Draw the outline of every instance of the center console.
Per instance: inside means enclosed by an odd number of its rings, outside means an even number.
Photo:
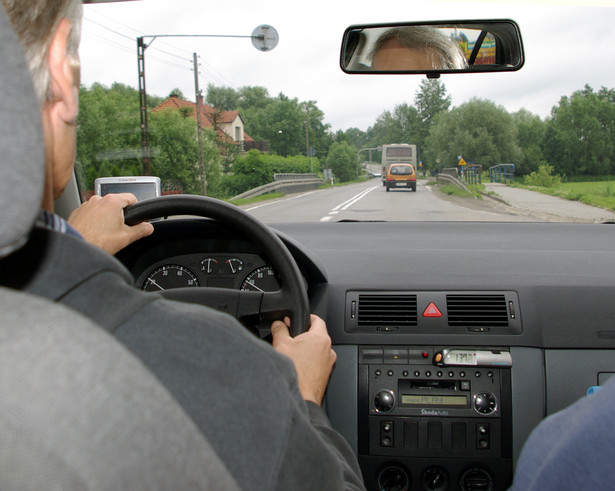
[[[506,350],[440,347],[380,346],[359,347],[358,451],[365,484],[368,490],[391,491],[506,490],[512,482],[512,444],[511,355]]]

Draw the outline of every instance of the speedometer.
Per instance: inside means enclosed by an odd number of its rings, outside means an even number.
[[[241,290],[249,291],[270,292],[274,292],[280,290],[280,284],[276,273],[272,267],[268,266],[262,266],[249,274],[243,282],[241,286]]]
[[[173,264],[169,264],[160,267],[148,274],[141,288],[146,291],[158,291],[176,288],[191,287],[199,287],[199,282],[195,275],[188,269],[182,266]]]

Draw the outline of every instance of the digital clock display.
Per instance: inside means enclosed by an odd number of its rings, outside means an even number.
[[[450,353],[450,355],[454,362],[458,364],[471,365],[476,363],[476,355],[472,352],[455,351]]]
[[[401,394],[401,405],[426,406],[462,406],[466,407],[468,404],[467,396],[455,395],[456,396],[448,395],[415,395]]]

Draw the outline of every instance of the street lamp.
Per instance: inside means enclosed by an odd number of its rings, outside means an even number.
[[[141,129],[142,171],[144,175],[150,175],[150,158],[149,133],[147,111],[147,100],[145,82],[145,51],[153,42],[156,38],[163,37],[209,37],[232,38],[249,38],[256,49],[265,52],[274,49],[278,44],[279,36],[275,28],[265,24],[255,28],[250,36],[234,35],[178,34],[165,34],[141,36],[137,38],[137,47],[139,82],[140,112]],[[205,177],[200,124],[200,103],[199,95],[197,57],[195,52],[193,58],[195,77],[195,83],[197,114],[197,127],[199,142],[199,161],[203,175],[203,194],[205,194]],[[147,45],[145,42],[145,38],[152,38]]]

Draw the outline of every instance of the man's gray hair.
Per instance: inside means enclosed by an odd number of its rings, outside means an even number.
[[[4,7],[22,46],[34,84],[35,89],[40,105],[51,98],[47,60],[50,41],[61,19],[66,17],[70,22],[72,27],[68,44],[68,54],[75,65],[79,63],[78,49],[80,40],[82,9],[81,0],[0,0]]]
[[[382,34],[375,43],[370,56],[371,60],[375,56],[385,43],[392,39],[396,39],[404,47],[424,50],[431,59],[433,66],[443,69],[460,69],[467,68],[467,62],[463,53],[458,45],[451,39],[445,36],[434,27],[426,26],[413,26],[411,27],[400,27],[392,28]]]

